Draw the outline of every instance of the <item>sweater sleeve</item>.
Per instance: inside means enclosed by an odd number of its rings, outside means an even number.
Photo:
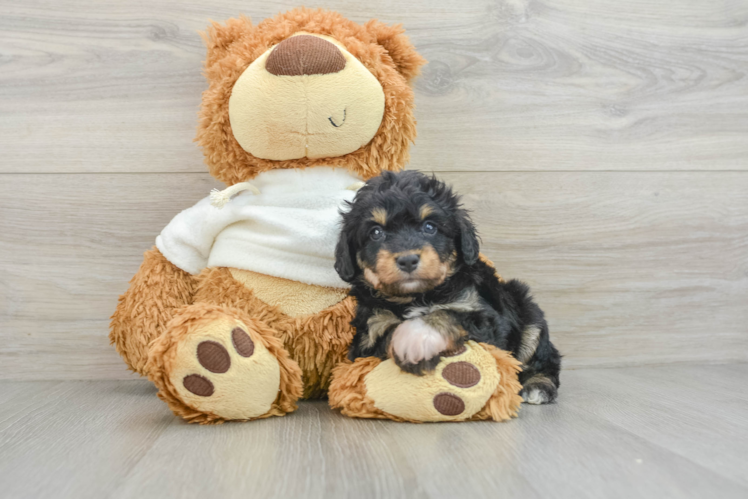
[[[162,231],[156,239],[156,246],[165,258],[179,268],[193,275],[199,274],[207,265],[212,246],[217,236],[224,228],[240,219],[239,215],[231,203],[220,209],[211,205],[210,197],[206,197],[192,207],[180,212]]]

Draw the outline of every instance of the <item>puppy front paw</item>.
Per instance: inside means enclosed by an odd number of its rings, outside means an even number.
[[[420,318],[414,318],[403,322],[393,331],[390,347],[391,356],[395,362],[403,371],[419,375],[434,369],[441,359],[440,354],[449,348],[449,342],[447,338]]]
[[[422,376],[434,371],[434,370],[441,360],[442,356],[441,355],[437,355],[429,359],[422,360],[417,363],[410,363],[401,359],[395,354],[392,358],[397,366],[403,371],[409,373],[420,376]]]

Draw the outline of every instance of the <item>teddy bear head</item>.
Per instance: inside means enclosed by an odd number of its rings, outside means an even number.
[[[409,147],[416,135],[411,83],[425,61],[414,49],[400,26],[391,26],[372,20],[362,25],[352,22],[336,12],[298,8],[254,25],[246,18],[231,19],[222,25],[215,22],[203,35],[208,49],[204,72],[210,86],[203,94],[197,137],[212,175],[229,185],[248,180],[267,170],[321,166],[344,167],[365,180],[387,170],[401,170],[409,158]]]

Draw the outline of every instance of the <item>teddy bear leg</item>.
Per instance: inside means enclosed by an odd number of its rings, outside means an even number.
[[[422,422],[480,420],[507,420],[516,416],[523,399],[517,394],[522,389],[517,377],[521,365],[508,353],[489,345],[469,341],[461,351],[450,356],[444,356],[433,372],[420,376],[404,372],[390,359],[383,361],[377,358],[361,358],[352,363],[348,362],[335,367],[329,393],[330,407],[340,408],[343,414],[353,417],[390,419],[399,421]]]
[[[230,420],[248,420],[283,415],[296,409],[296,401],[302,393],[301,371],[296,363],[292,360],[271,328],[238,309],[202,303],[197,303],[182,308],[167,326],[166,331],[150,345],[146,372],[159,390],[159,397],[167,403],[174,413],[193,423],[219,423]]]

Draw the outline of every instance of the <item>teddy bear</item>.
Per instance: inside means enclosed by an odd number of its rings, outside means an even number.
[[[110,339],[131,370],[149,378],[171,410],[188,422],[206,424],[281,416],[297,409],[298,399],[329,397],[330,405],[348,416],[418,422],[490,419],[505,420],[515,416],[520,402],[519,363],[506,352],[470,341],[463,352],[443,359],[434,372],[420,377],[402,372],[391,361],[369,358],[347,361],[355,302],[334,269],[334,252],[341,210],[364,181],[385,171],[401,171],[409,159],[409,147],[416,137],[412,83],[424,62],[400,28],[373,20],[360,25],[335,12],[297,8],[255,25],[245,16],[211,25],[203,35],[207,48],[204,73],[209,85],[202,95],[197,138],[211,175],[227,185],[176,216],[161,232],[119,301],[111,320]]]

